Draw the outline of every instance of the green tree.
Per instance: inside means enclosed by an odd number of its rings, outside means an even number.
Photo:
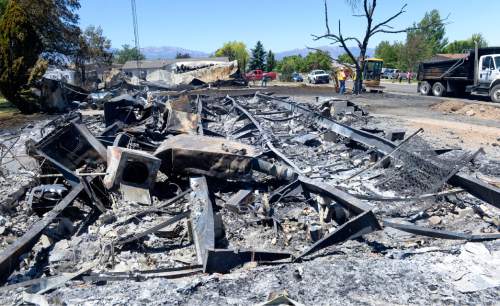
[[[0,19],[1,17],[5,11],[7,4],[8,0],[0,0]]]
[[[280,78],[281,79],[285,81],[290,81],[291,79],[292,73],[297,72],[301,72],[306,71],[306,67],[304,58],[300,55],[292,55],[294,56],[289,56],[285,57],[280,61],[277,63],[277,67],[276,67],[278,71],[281,75]]]
[[[438,11],[437,10],[433,10],[426,13],[422,20],[407,31],[407,35],[405,43],[400,50],[398,63],[399,69],[415,71],[417,68],[419,62],[426,60],[443,51],[448,42],[445,36],[445,25]]]
[[[311,52],[304,58],[305,64],[303,68],[304,69],[306,70],[302,72],[308,72],[312,70],[319,69],[328,71],[332,69],[331,68],[332,61],[331,57],[327,52],[318,50],[319,51]]]
[[[270,50],[269,50],[267,54],[266,61],[266,68],[268,72],[273,71],[275,68],[277,63],[275,57],[274,53]]]
[[[112,54],[110,51],[111,45],[111,41],[103,35],[102,27],[88,26],[80,36],[79,41],[79,48],[76,53],[75,58],[75,63],[81,74],[82,82],[85,82],[85,64],[107,65],[111,64],[112,58]]]
[[[354,62],[351,58],[347,53],[342,53],[344,54],[339,55],[337,59],[338,62],[344,64],[354,64]]]
[[[475,43],[477,42],[480,48],[489,46],[488,45],[488,44],[484,37],[479,33],[477,33],[472,35],[469,39],[463,40],[458,40],[454,41],[449,44],[444,48],[443,53],[461,53],[467,50],[470,50],[475,48]]]
[[[130,45],[126,44],[122,45],[122,49],[117,51],[115,54],[115,58],[116,62],[120,64],[124,64],[128,61],[137,60],[144,60],[145,56],[138,50],[135,47],[131,48]]]
[[[277,62],[277,64],[276,69],[281,73],[289,72],[291,73],[296,72],[300,72],[305,71],[305,63],[304,58],[300,55],[292,55],[294,56],[289,56],[285,57],[280,61]]]
[[[384,60],[384,66],[391,68],[396,68],[400,60],[401,49],[401,43],[396,43],[392,44],[388,41],[381,41],[377,46],[375,50],[375,57],[380,58]]]
[[[416,25],[414,30],[409,31],[408,34],[421,35],[421,38],[418,39],[421,40],[426,44],[425,48],[430,48],[431,55],[434,55],[441,52],[448,43],[448,41],[445,37],[446,32],[445,29],[445,25],[442,19],[438,10],[435,9],[431,11],[426,13],[422,20]]]
[[[475,45],[476,41],[478,45],[480,47],[488,47],[488,43],[486,39],[485,39],[481,33],[476,33],[472,35],[470,39]]]
[[[4,96],[17,106],[24,113],[36,111],[39,105],[29,89],[30,83],[42,76],[48,63],[40,58],[42,54],[46,59],[58,58],[62,55],[74,56],[79,49],[79,40],[80,30],[78,26],[78,16],[75,12],[80,8],[79,0],[39,0],[35,1],[29,0],[9,0],[0,20],[1,24],[0,29],[0,90]]]
[[[35,30],[28,14],[17,1],[11,0],[6,7],[4,16],[0,19],[0,90],[3,96],[17,107],[24,113],[30,113],[37,110],[38,106],[33,100],[28,93],[27,86],[30,80],[33,80],[33,70],[43,49],[43,45]]]
[[[215,52],[215,56],[220,57],[228,57],[230,61],[237,60],[240,71],[245,72],[246,66],[249,59],[249,55],[246,46],[243,42],[233,41],[224,43],[223,47],[219,49]]]
[[[257,41],[255,48],[251,50],[251,57],[249,65],[250,70],[260,69],[263,70],[265,69],[265,58],[266,54],[265,50],[261,41]]]
[[[409,32],[407,35],[406,44],[401,48],[400,55],[399,68],[403,70],[413,71],[417,70],[418,63],[425,60],[430,58],[434,55],[433,51],[432,46],[428,44],[426,39],[422,33]]]
[[[189,53],[185,53],[177,52],[176,57],[176,59],[182,59],[191,58],[191,55]]]
[[[77,11],[80,7],[79,0],[39,0],[35,1],[31,0],[11,0],[17,2],[23,9],[29,17],[33,27],[43,44],[43,52],[48,57],[56,57],[60,54],[69,55],[76,53],[79,48],[79,39],[81,31],[78,25],[79,18]]]

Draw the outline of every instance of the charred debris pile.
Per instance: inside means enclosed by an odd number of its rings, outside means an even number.
[[[482,152],[432,148],[419,137],[421,129],[408,136],[403,132],[386,132],[370,126],[370,116],[347,100],[330,100],[301,105],[290,98],[258,93],[220,97],[155,91],[149,89],[111,98],[103,104],[103,112],[86,115],[76,112],[61,116],[27,135],[20,134],[2,142],[1,186],[22,186],[4,198],[2,203],[0,273],[3,290],[26,288],[29,292],[42,294],[72,281],[99,283],[126,279],[175,278],[204,273],[227,273],[245,264],[274,265],[310,260],[312,256],[328,256],[328,247],[354,239],[373,243],[374,238],[382,237],[386,249],[404,247],[395,239],[383,239],[386,230],[407,232],[415,237],[427,237],[411,247],[425,246],[441,240],[484,241],[498,239],[498,214],[494,213],[500,203],[500,188],[476,177],[477,166],[474,162]],[[25,146],[24,161],[14,148]],[[4,163],[19,164],[16,171]]]

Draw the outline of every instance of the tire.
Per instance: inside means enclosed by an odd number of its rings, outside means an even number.
[[[500,103],[500,84],[493,87],[490,92],[490,95],[492,102],[499,103]]]
[[[421,95],[423,95],[428,96],[431,92],[432,87],[429,82],[425,81],[420,84],[420,88],[419,91]]]
[[[326,84],[329,84],[331,82],[328,80],[327,79]]]
[[[442,83],[440,82],[436,82],[432,87],[432,91],[433,95],[437,97],[441,97],[445,95],[446,89]]]

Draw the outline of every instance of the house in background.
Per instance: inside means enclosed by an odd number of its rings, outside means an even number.
[[[94,81],[98,80],[103,81],[105,77],[106,73],[113,69],[121,69],[122,65],[119,64],[105,65],[87,64],[85,67],[85,75],[86,73],[85,80],[88,81]]]
[[[121,68],[123,73],[130,77],[138,77],[144,79],[150,74],[155,71],[160,70],[168,70],[173,68],[177,63],[186,62],[205,62],[209,61],[214,62],[229,62],[229,58],[225,57],[214,57],[212,58],[188,58],[178,59],[156,60],[143,60],[139,61],[139,68],[136,61],[127,61]]]

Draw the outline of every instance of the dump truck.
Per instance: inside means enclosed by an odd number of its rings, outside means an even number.
[[[467,94],[481,96],[488,96],[493,102],[500,103],[500,47],[489,47],[485,48],[476,48],[465,53],[453,59],[438,60],[423,62],[419,65],[418,76],[418,91],[423,95],[445,96],[450,94],[457,95],[463,95]]]

